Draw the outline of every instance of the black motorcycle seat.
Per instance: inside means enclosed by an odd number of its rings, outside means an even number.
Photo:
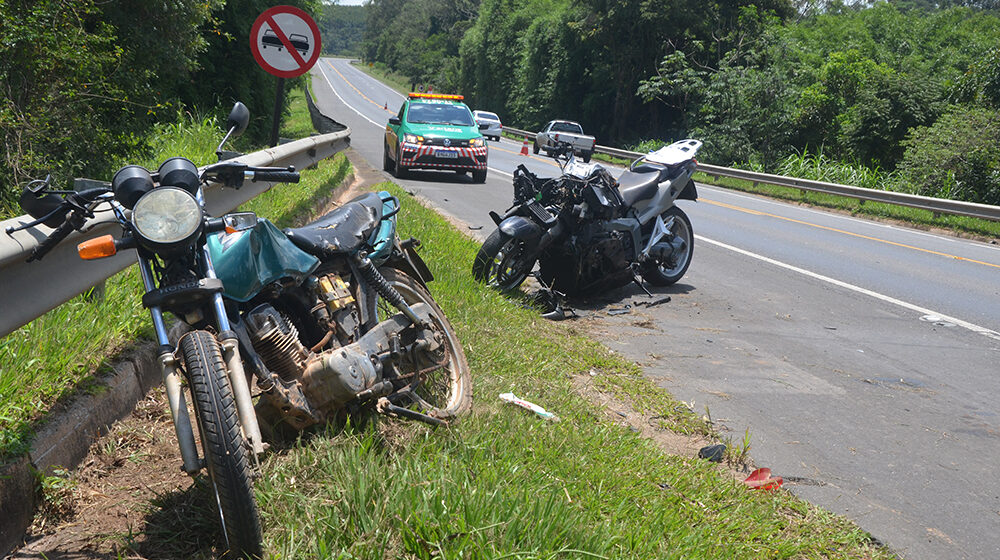
[[[327,258],[335,255],[353,252],[366,243],[382,219],[383,202],[377,193],[370,193],[360,196],[335,209],[313,222],[300,228],[289,228],[284,230],[285,235],[299,248],[319,258]]]
[[[628,206],[632,206],[637,202],[650,199],[656,194],[659,184],[675,177],[683,166],[668,166],[645,164],[640,164],[630,170],[626,170],[618,179],[620,192],[624,201]]]

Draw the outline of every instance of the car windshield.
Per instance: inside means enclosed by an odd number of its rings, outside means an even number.
[[[460,105],[445,103],[411,103],[407,115],[407,122],[415,124],[444,124],[460,126],[473,126],[474,124],[471,113],[468,108]]]
[[[551,131],[554,132],[565,132],[581,134],[583,133],[582,128],[579,124],[564,122],[557,122],[552,124]]]

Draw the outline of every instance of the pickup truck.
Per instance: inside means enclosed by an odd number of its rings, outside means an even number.
[[[580,155],[584,162],[589,162],[593,153],[596,142],[596,137],[585,135],[580,124],[572,121],[554,120],[546,124],[542,130],[536,134],[533,146],[533,152],[537,155],[541,149],[548,153],[560,142],[565,142],[571,144],[575,154]]]

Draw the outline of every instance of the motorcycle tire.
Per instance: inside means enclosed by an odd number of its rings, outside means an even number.
[[[225,544],[224,558],[263,558],[261,523],[253,489],[248,446],[243,437],[236,407],[224,361],[217,341],[213,335],[204,331],[194,331],[184,336],[179,344],[195,410],[204,456],[222,527]]]
[[[688,217],[680,208],[673,206],[661,214],[661,218],[665,223],[673,216],[674,222],[671,231],[675,236],[679,236],[685,240],[685,249],[679,257],[675,258],[673,262],[665,263],[658,261],[647,263],[642,272],[642,276],[646,281],[655,286],[669,286],[680,280],[686,272],[693,258],[694,242],[693,228]]]
[[[476,280],[494,285],[503,291],[513,291],[527,278],[534,266],[534,260],[528,263],[522,262],[517,258],[527,250],[525,241],[509,236],[498,229],[493,231],[484,243],[475,258],[472,270],[473,275]]]
[[[434,330],[441,334],[448,365],[425,374],[425,378],[414,391],[419,398],[414,404],[425,414],[443,420],[451,422],[471,408],[472,396],[471,375],[466,356],[455,332],[443,311],[425,287],[404,272],[391,268],[384,268],[379,270],[385,279],[401,296],[408,305],[423,303],[430,307]],[[385,317],[393,314],[397,311],[387,302],[378,297],[378,317]]]

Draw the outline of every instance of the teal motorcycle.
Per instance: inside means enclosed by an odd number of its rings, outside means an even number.
[[[199,169],[190,161],[179,156],[165,161],[155,173],[134,165],[119,170],[110,182],[71,191],[53,190],[48,180],[30,183],[21,195],[21,207],[36,220],[17,229],[46,225],[56,230],[41,243],[28,260],[38,260],[74,230],[81,230],[97,208],[110,208],[124,232],[119,238],[108,235],[81,243],[77,250],[83,259],[105,258],[124,250],[135,250],[145,291],[141,303],[149,309],[160,350],[159,358],[185,471],[194,475],[207,468],[223,530],[225,557],[263,558],[260,521],[252,487],[265,435],[288,429],[299,430],[369,411],[445,426],[471,407],[471,384],[467,361],[454,329],[426,287],[433,277],[416,251],[420,243],[412,238],[401,241],[395,231],[399,201],[387,192],[363,194],[305,227],[282,230],[251,213],[235,213],[216,218],[206,215],[203,188],[208,181],[239,189],[245,181],[298,182],[299,174],[291,168],[252,167],[230,159]],[[245,130],[250,116],[245,106],[238,102],[229,117],[227,139]],[[165,313],[170,313],[191,327],[176,343],[169,338]],[[185,400],[191,398],[201,446],[200,455]],[[250,387],[254,384],[259,395],[255,402]]]

